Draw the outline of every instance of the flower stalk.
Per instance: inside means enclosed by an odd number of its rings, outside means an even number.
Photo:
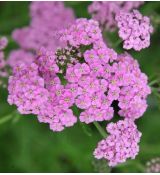
[[[107,136],[107,134],[104,130],[100,125],[99,123],[95,121],[94,123],[93,121],[93,123],[103,138],[106,138]]]

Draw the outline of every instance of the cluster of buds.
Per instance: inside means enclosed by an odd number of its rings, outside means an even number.
[[[147,162],[146,165],[146,173],[160,173],[160,157],[156,157],[158,158],[154,158]]]

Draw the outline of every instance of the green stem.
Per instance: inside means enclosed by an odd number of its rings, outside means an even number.
[[[151,86],[155,84],[155,83],[159,83],[158,82],[157,78],[156,80],[152,80],[149,84],[149,86]]]
[[[116,43],[112,45],[113,48],[117,48],[117,46],[119,46],[122,42],[122,40],[120,38]]]
[[[14,111],[4,117],[0,118],[0,125],[5,123],[12,119],[13,119],[13,123],[16,122],[14,120],[16,120],[16,116],[20,114],[17,113],[17,110],[14,110]]]
[[[13,124],[17,123],[20,119],[21,115],[17,112],[16,112],[14,117],[12,121]]]
[[[13,114],[10,114],[0,119],[0,124],[2,124],[10,120],[11,118],[12,120]]]
[[[159,89],[160,88],[156,88],[152,87],[151,90],[152,88],[152,93],[159,98],[160,98]]]
[[[108,137],[107,136],[107,134],[104,130],[100,125],[99,123],[95,121],[94,123],[93,121],[93,123],[99,132],[102,136],[104,138]]]
[[[84,126],[86,125],[81,122],[78,123],[81,125],[83,131],[87,136],[91,137],[92,135],[92,134],[90,130],[89,126]]]
[[[158,92],[160,89],[159,87],[151,87],[151,90],[154,91]]]

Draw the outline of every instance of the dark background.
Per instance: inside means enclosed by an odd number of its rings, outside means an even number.
[[[85,126],[78,123],[73,127],[65,129],[62,133],[55,133],[49,130],[48,125],[39,123],[35,116],[26,116],[14,115],[13,119],[3,124],[0,123],[0,172],[94,172],[93,161],[93,151],[101,137],[93,125],[89,125],[91,131],[86,131]],[[156,157],[160,157],[160,113],[159,109],[160,105],[160,100],[152,95],[149,96],[148,101],[149,106],[144,116],[137,121],[138,127],[143,134],[140,146],[140,152],[135,160],[130,160],[123,164],[111,170],[113,172],[144,172],[146,162],[152,158]],[[11,50],[18,47],[11,39],[11,32],[16,28],[29,24],[30,17],[29,16],[29,2],[0,2],[0,35],[5,35],[8,37],[10,42],[6,51],[6,55]],[[139,52],[130,51],[130,52],[140,63],[142,71],[146,73],[150,77],[156,73],[160,73],[160,28],[158,23],[152,36],[151,45],[150,47]],[[142,6],[140,10],[143,14],[152,16],[153,18],[160,19],[160,2],[147,2]],[[0,119],[12,113],[16,108],[8,105],[6,101],[7,97],[7,90],[0,88]],[[73,8],[77,17],[89,17],[87,11],[87,7],[90,2],[66,2],[66,5]],[[107,33],[106,36],[114,43],[118,39],[117,32]],[[117,51],[121,51],[121,45],[117,48]],[[85,133],[90,132],[91,136]]]

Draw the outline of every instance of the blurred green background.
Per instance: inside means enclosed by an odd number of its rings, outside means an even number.
[[[38,123],[38,122],[35,116],[22,116],[14,114],[13,120],[11,120],[3,124],[0,124],[0,172],[94,172],[92,153],[101,137],[94,126],[90,125],[90,130],[91,136],[88,135],[84,125],[77,123],[74,127],[65,129],[62,133],[54,133],[48,129],[48,125]],[[135,160],[130,160],[123,164],[112,169],[111,172],[144,172],[145,164],[149,159],[156,157],[160,157],[160,101],[152,94],[148,99],[149,107],[144,116],[137,121],[138,127],[143,134],[140,146],[140,152]],[[0,35],[6,35],[9,39],[13,30],[14,29],[29,24],[29,2],[0,2]],[[140,52],[135,52],[131,51],[131,53],[140,63],[142,71],[151,77],[155,73],[160,73],[160,24],[157,24],[155,32],[152,36],[151,45],[148,49],[145,49]],[[9,106],[6,101],[7,97],[7,90],[0,88],[0,119],[8,115],[15,110],[15,107]],[[143,14],[150,15],[154,18],[160,18],[160,2],[146,2],[141,8],[140,10]],[[65,2],[66,5],[73,8],[77,17],[85,17],[89,18],[89,14],[87,12],[87,6],[92,2]],[[115,43],[118,37],[116,32],[106,34],[107,38]],[[7,53],[17,46],[12,40],[6,50]],[[116,50],[121,51],[121,45],[118,49]]]

